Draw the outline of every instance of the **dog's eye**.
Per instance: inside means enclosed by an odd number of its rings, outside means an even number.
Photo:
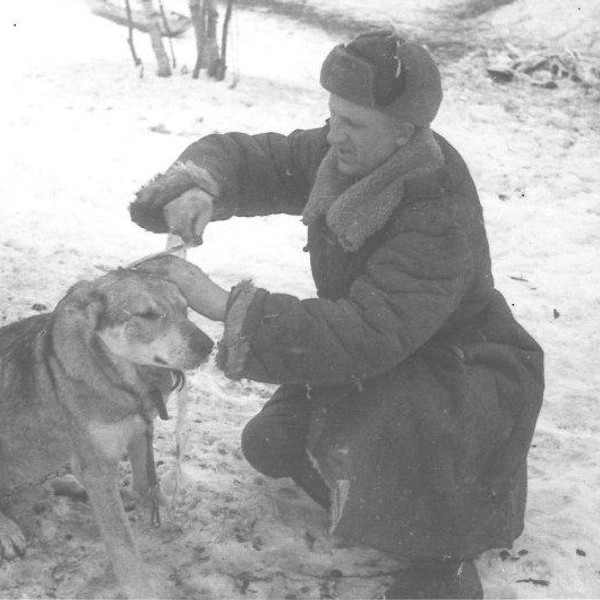
[[[136,314],[138,317],[150,320],[159,320],[163,315],[151,309]]]

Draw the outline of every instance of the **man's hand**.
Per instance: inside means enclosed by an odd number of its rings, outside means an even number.
[[[192,188],[167,204],[162,210],[170,232],[182,238],[184,242],[194,245],[202,244],[203,233],[206,226],[211,220],[213,212],[213,200],[210,194],[198,188]]]
[[[229,293],[212,281],[201,269],[187,261],[171,255],[162,255],[139,263],[135,268],[147,272],[152,273],[177,285],[191,309],[212,320],[219,321],[224,321]]]

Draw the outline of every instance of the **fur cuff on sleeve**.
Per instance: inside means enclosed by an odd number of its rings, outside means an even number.
[[[228,301],[223,338],[219,343],[216,359],[217,366],[223,370],[226,376],[232,379],[238,379],[242,377],[246,360],[250,347],[243,330],[245,320],[250,306],[258,290],[248,279],[236,285],[232,290]]]
[[[180,162],[176,163],[163,174],[157,175],[137,192],[136,198],[129,206],[131,220],[143,228],[156,233],[168,233],[168,226],[164,218],[163,207],[183,193],[197,186],[213,196],[219,196],[218,186],[207,170],[189,161],[184,163]]]

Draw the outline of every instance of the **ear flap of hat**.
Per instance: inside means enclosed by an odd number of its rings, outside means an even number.
[[[344,45],[340,44],[333,49],[326,58],[322,66],[320,76],[320,82],[323,88],[336,95],[362,106],[375,107],[375,102],[373,91],[376,74],[372,65],[366,60],[356,55],[347,52]]]
[[[388,28],[358,35],[346,46],[338,45],[329,54],[322,65],[320,81],[326,90],[358,105],[377,109],[395,118],[426,127],[436,116],[442,97],[441,78],[439,70],[429,52],[418,44],[407,42],[394,30]]]
[[[402,93],[404,86],[404,77],[398,57],[397,49],[399,45],[404,44],[404,40],[394,28],[384,28],[357,35],[345,48],[351,54],[358,56],[372,64],[375,74],[373,91],[376,107],[382,107],[387,106],[394,102]]]
[[[383,112],[399,119],[408,121],[419,126],[428,126],[437,114],[443,96],[440,72],[430,53],[420,45],[410,42],[398,43],[397,50],[397,56],[400,63],[404,79],[404,88],[398,99],[388,106],[380,108]]]

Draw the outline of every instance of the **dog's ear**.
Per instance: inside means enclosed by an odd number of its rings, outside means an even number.
[[[93,292],[94,286],[93,281],[82,280],[72,285],[67,292],[65,296],[65,300],[82,304],[86,303],[89,295]]]
[[[102,319],[105,309],[105,305],[104,298],[95,288],[94,282],[86,281],[81,281],[72,286],[65,297],[57,307],[60,310],[62,302],[67,305],[79,315],[85,319],[86,323],[91,330],[97,329]]]

